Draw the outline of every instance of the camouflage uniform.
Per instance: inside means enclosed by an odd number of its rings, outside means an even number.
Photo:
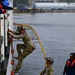
[[[52,65],[48,68],[49,67],[45,67],[45,68],[40,74],[40,75],[44,75],[46,72],[46,75],[54,75],[54,71]]]
[[[54,75],[54,70],[52,66],[53,62],[54,62],[52,58],[50,57],[51,58],[47,58],[46,61],[45,69],[39,74],[41,75],[45,75],[43,74],[50,75]]]
[[[14,36],[15,39],[19,39],[22,38],[22,42],[23,40],[24,44],[17,44],[17,51],[18,55],[17,60],[18,58],[18,63],[15,69],[16,72],[18,72],[21,67],[23,59],[28,55],[31,53],[32,53],[35,48],[29,36],[25,34],[23,35],[18,35]],[[23,52],[21,54],[21,50],[22,48]]]
[[[28,51],[24,50],[22,54],[21,54],[19,58],[18,63],[15,69],[15,72],[18,72],[21,67],[23,59],[28,55],[31,53],[32,53],[33,49],[32,51]]]
[[[17,44],[17,48],[18,56],[19,58],[22,54],[21,53],[21,49],[24,51],[22,52],[23,54],[26,50],[26,52],[30,52],[30,54],[35,47],[34,46],[34,45],[31,40],[29,36],[25,34],[21,35],[15,35],[14,38],[17,39],[21,39],[22,37],[22,42],[23,40],[24,44]],[[32,48],[32,49],[31,50],[31,48]]]
[[[22,40],[24,44],[17,44],[17,49],[18,57],[13,57],[18,60],[18,63],[14,71],[17,72],[18,72],[21,67],[23,59],[28,55],[33,52],[33,51],[35,48],[35,47],[30,38],[26,33],[26,31],[24,34],[14,35],[14,39],[22,39]],[[24,52],[21,52],[21,48],[23,51]]]

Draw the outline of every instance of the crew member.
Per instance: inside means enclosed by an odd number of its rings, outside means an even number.
[[[52,66],[53,62],[54,62],[52,58],[51,57],[47,57],[46,59],[46,63],[45,68],[40,74],[41,75],[46,75],[44,74],[49,75],[54,75],[54,70]]]
[[[75,53],[72,53],[71,52],[70,57],[66,62],[65,67],[63,73],[63,75],[75,75]]]
[[[15,69],[15,72],[18,72],[21,67],[23,59],[28,55],[33,52],[33,51],[35,48],[35,47],[31,39],[28,35],[23,27],[21,26],[22,27],[18,27],[18,30],[19,32],[16,36],[13,31],[9,30],[9,34],[12,38],[17,39],[22,39],[23,43],[24,44],[17,44],[17,50],[18,56],[17,57],[13,57],[18,60],[18,63]],[[23,51],[21,51],[22,48]]]

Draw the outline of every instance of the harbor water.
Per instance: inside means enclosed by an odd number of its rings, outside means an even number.
[[[34,28],[38,34],[45,50],[46,52],[46,54],[48,57],[52,57],[54,60],[54,65],[53,63],[54,71],[54,75],[62,75],[63,71],[66,61],[69,57],[69,55],[71,52],[75,52],[75,13],[36,13],[34,14],[30,13],[27,13],[23,14],[14,14],[14,22],[22,24],[28,24]],[[22,66],[19,72],[19,75],[40,75],[40,72],[44,69],[45,61],[43,55],[43,54],[38,43],[35,43],[36,47],[36,49],[29,55],[23,60]],[[16,44],[15,42],[15,47],[18,42],[19,44],[19,40]],[[17,56],[16,53],[15,56]],[[16,51],[16,48],[15,49]]]

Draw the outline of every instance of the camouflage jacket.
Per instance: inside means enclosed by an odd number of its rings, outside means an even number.
[[[46,75],[54,75],[54,71],[52,65],[48,68],[46,66],[45,68],[40,74],[40,75],[44,75],[46,72]]]
[[[22,34],[18,35],[14,35],[14,39],[22,39],[22,41],[23,41],[25,46],[33,45],[31,38],[26,34]]]

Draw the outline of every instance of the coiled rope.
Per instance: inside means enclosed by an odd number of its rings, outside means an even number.
[[[24,26],[31,29],[33,31],[37,38],[41,48],[42,52],[44,56],[45,59],[46,57],[46,53],[43,46],[41,40],[40,42],[40,38],[36,32],[31,26],[27,24],[23,24],[13,23],[13,25],[22,26]]]

